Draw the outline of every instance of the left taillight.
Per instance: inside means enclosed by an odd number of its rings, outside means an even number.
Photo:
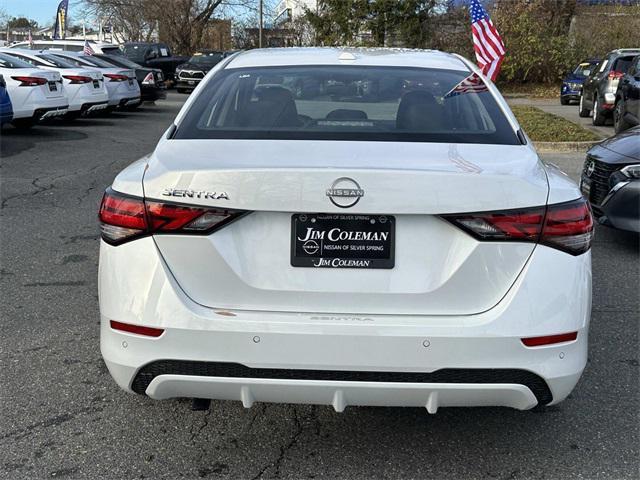
[[[583,199],[559,204],[516,210],[447,215],[441,217],[464,230],[480,241],[507,241],[530,242],[538,243],[558,249],[574,255],[579,255],[587,251],[590,247],[593,234],[593,219],[588,203]]]
[[[189,206],[143,199],[118,193],[109,188],[104,194],[99,212],[100,226],[103,240],[112,245],[117,245],[147,235],[168,233],[181,234],[209,234],[249,213],[249,211],[218,208]]]
[[[142,83],[144,84],[153,85],[155,84],[155,79],[153,73],[154,72],[149,72],[145,77]]]
[[[21,82],[19,86],[23,87],[24,86],[38,86],[48,84],[48,79],[40,77],[24,76],[12,76],[11,79]]]

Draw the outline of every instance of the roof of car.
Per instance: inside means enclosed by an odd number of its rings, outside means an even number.
[[[418,67],[469,71],[468,67],[461,59],[454,55],[436,50],[403,49],[397,48],[369,48],[331,47],[295,48],[271,48],[250,50],[237,54],[226,68],[233,68],[296,65],[349,65]]]

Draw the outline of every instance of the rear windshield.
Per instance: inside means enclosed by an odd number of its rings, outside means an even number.
[[[99,58],[95,57],[91,55],[82,55],[81,60],[86,62],[94,66],[104,68],[113,68],[113,64]]]
[[[144,62],[145,58],[146,46],[137,45],[131,44],[125,44],[122,48],[124,51],[124,55],[135,62]]]
[[[213,138],[402,141],[502,144],[519,144],[515,132],[480,78],[469,72],[438,69],[394,67],[328,66],[298,66],[231,69],[223,70],[207,83],[179,126],[174,137],[180,139]]]
[[[102,60],[109,63],[112,67],[114,65],[120,67],[124,67],[128,68],[137,69],[143,68],[138,64],[130,60],[122,55],[119,55],[116,57],[109,55],[104,55],[97,57]]]
[[[38,54],[37,56],[45,60],[50,63],[59,68],[73,68],[74,64],[60,57],[50,54]]]
[[[624,57],[618,58],[614,63],[613,70],[619,72],[626,73],[633,62],[635,55]]]
[[[33,68],[33,66],[27,62],[19,59],[10,55],[0,53],[0,67],[5,68]]]

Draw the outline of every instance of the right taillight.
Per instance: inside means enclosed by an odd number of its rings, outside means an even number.
[[[582,198],[578,200],[566,203],[551,205],[548,206],[541,238],[540,243],[565,251],[573,255],[578,255],[584,253],[590,248],[594,227],[593,219],[590,208],[586,200]]]
[[[122,194],[108,188],[103,197],[99,212],[102,237],[108,244],[117,245],[147,235],[167,233],[186,234],[208,234],[249,213],[248,211],[209,207],[191,206],[148,200]]]
[[[574,201],[546,206],[523,209],[491,212],[482,212],[466,214],[442,215],[443,218],[466,231],[480,241],[511,241],[540,243],[566,252],[575,255],[579,255],[587,251],[590,247],[593,234],[593,220],[588,203],[582,198]]]

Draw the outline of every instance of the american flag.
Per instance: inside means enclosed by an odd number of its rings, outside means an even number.
[[[93,55],[95,52],[90,45],[88,41],[88,40],[85,39],[84,47],[83,49],[83,53],[86,55]]]
[[[472,35],[477,62],[484,75],[488,77],[493,81],[497,78],[503,58],[505,54],[504,44],[498,32],[494,26],[488,14],[483,7],[479,0],[470,0],[469,8],[471,17]]]
[[[443,98],[448,98],[467,93],[479,93],[489,91],[486,85],[482,79],[478,74],[474,72],[459,83],[446,94]]]

